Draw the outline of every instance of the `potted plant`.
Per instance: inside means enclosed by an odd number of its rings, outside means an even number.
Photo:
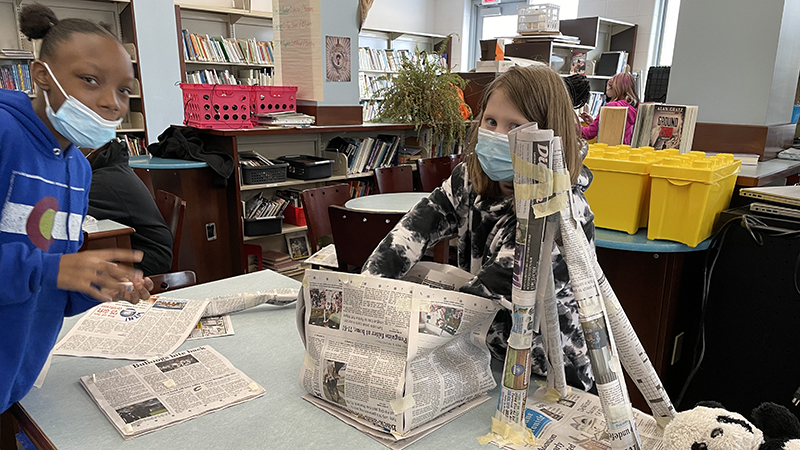
[[[384,99],[380,107],[378,120],[384,122],[413,124],[424,153],[430,156],[436,153],[444,155],[450,154],[452,149],[463,144],[466,133],[465,119],[469,118],[469,110],[464,103],[462,89],[466,84],[466,80],[453,73],[442,63],[442,53],[447,46],[446,40],[437,52],[429,53],[417,50],[409,57],[400,59],[397,72],[380,94]],[[441,151],[434,151],[434,146],[441,147]]]

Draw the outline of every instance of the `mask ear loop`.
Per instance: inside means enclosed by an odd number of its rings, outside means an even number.
[[[57,79],[54,75],[48,63],[44,61],[39,61],[44,65],[48,72],[51,77],[65,98],[66,98],[70,97],[68,95],[62,87]],[[49,106],[49,102],[48,100],[48,104]]]

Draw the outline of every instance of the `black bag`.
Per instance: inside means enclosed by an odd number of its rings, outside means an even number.
[[[199,134],[197,129],[188,127],[169,127],[158,138],[158,142],[148,146],[148,152],[154,156],[164,158],[173,158],[206,162],[215,173],[214,178],[214,184],[218,187],[226,187],[228,178],[233,174],[234,166],[234,161],[232,156],[215,147],[205,145]]]

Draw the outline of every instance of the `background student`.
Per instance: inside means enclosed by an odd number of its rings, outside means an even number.
[[[141,250],[144,256],[140,262],[133,265],[147,276],[164,273],[170,270],[172,259],[173,236],[147,188],[129,165],[129,156],[126,144],[114,139],[99,150],[89,152],[86,156],[91,165],[92,175],[88,214],[97,219],[109,219],[133,228],[135,232],[131,235],[131,247],[136,250]]]
[[[400,278],[419,260],[426,250],[442,239],[458,233],[458,266],[475,276],[460,290],[496,300],[505,308],[498,313],[487,337],[487,343],[493,357],[503,361],[510,329],[511,290],[516,228],[516,214],[514,210],[513,170],[507,132],[521,125],[535,121],[542,129],[551,129],[562,138],[564,154],[573,185],[572,192],[581,223],[591,243],[594,238],[593,215],[583,193],[591,183],[591,172],[582,165],[587,145],[577,135],[576,119],[566,87],[557,73],[545,65],[533,65],[525,68],[515,67],[495,79],[486,89],[482,101],[483,109],[478,118],[479,127],[474,130],[467,146],[465,160],[454,169],[451,177],[408,212],[373,252],[364,267],[364,273],[391,278]],[[594,382],[565,261],[556,247],[553,252],[553,269],[565,356],[565,370],[569,384],[584,389],[591,389]],[[541,336],[535,335],[532,350],[532,368],[535,373],[545,376],[547,364]]]
[[[629,145],[631,141],[636,119],[639,98],[636,91],[636,84],[633,76],[629,73],[620,73],[615,75],[607,82],[606,89],[606,95],[612,100],[603,106],[628,107],[623,144]],[[581,128],[581,136],[585,139],[592,139],[596,137],[598,133],[600,122],[599,117],[595,119],[585,112],[581,114],[581,120],[588,125]]]
[[[0,217],[0,271],[5,275],[5,284],[0,296],[0,342],[0,411],[4,411],[29,391],[53,347],[64,317],[80,313],[102,301],[121,299],[137,302],[141,298],[148,298],[152,282],[139,271],[115,262],[132,263],[142,259],[141,252],[117,249],[76,253],[82,243],[82,223],[87,210],[91,175],[89,164],[76,146],[96,149],[114,138],[116,127],[128,109],[128,100],[134,81],[130,57],[116,38],[97,24],[81,19],[58,20],[50,9],[40,5],[25,6],[20,14],[20,29],[29,39],[42,39],[38,60],[31,63],[31,77],[39,88],[39,94],[32,104],[26,93],[0,90],[0,185],[6,187]]]

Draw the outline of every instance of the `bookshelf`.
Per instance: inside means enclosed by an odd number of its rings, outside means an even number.
[[[348,126],[312,127],[300,129],[272,129],[260,128],[241,130],[201,130],[201,137],[206,144],[218,148],[234,157],[235,167],[239,167],[239,153],[256,152],[269,159],[275,159],[280,156],[296,154],[324,157],[329,141],[336,137],[357,138],[375,137],[380,134],[396,135],[401,139],[401,145],[405,138],[413,134],[413,126],[396,124],[366,124]],[[219,223],[223,221],[229,224],[227,235],[219,235],[217,239],[223,240],[231,255],[216,255],[232,262],[232,273],[222,273],[222,269],[214,276],[220,278],[245,273],[248,269],[244,254],[244,245],[259,245],[263,251],[269,250],[287,252],[285,234],[307,231],[307,227],[294,225],[284,222],[280,233],[261,236],[245,236],[243,228],[243,201],[260,194],[271,199],[279,189],[295,188],[300,190],[353,181],[371,180],[375,173],[371,170],[362,173],[343,175],[334,175],[330,177],[310,180],[288,179],[284,182],[247,185],[242,184],[242,174],[236,169],[225,190],[224,204],[216,207],[214,213],[217,217],[207,217],[206,221]]]
[[[376,117],[380,103],[383,99],[376,94],[380,89],[390,84],[401,55],[412,55],[416,49],[428,52],[437,51],[439,46],[448,36],[438,34],[428,33],[408,32],[397,30],[374,28],[363,28],[359,35],[359,80],[360,103],[362,107],[362,121],[371,123]]]
[[[38,56],[38,41],[31,42],[24,38],[20,32],[18,15],[22,7],[35,3],[40,3],[51,8],[60,19],[71,18],[81,18],[110,25],[111,32],[119,38],[130,54],[137,83],[134,94],[130,96],[129,113],[123,120],[122,128],[117,130],[118,136],[126,136],[140,142],[142,146],[146,146],[146,129],[144,105],[140,80],[136,32],[133,15],[133,6],[129,0],[36,0],[0,0],[0,48],[27,50]],[[0,70],[12,66],[26,71],[28,63],[34,58],[26,57],[10,57],[0,55]],[[36,98],[36,91],[25,89],[31,98]]]
[[[240,2],[236,8],[182,4],[176,5],[176,16],[179,48],[181,57],[182,82],[198,83],[249,84],[272,85],[275,73],[275,64],[272,47],[272,13],[268,11],[258,11],[250,9],[248,4]]]

